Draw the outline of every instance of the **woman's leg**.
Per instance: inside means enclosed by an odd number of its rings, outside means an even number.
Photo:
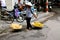
[[[27,25],[27,29],[32,28],[31,23],[30,25],[31,18],[26,18]]]

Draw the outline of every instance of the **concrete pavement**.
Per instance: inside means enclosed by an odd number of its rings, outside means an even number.
[[[6,32],[2,34],[0,34],[0,40],[43,40],[47,38],[47,33],[49,32],[50,28],[46,26],[42,29],[40,30],[33,30],[25,32],[25,31],[14,33],[8,33]],[[32,20],[31,22],[36,21],[41,21],[39,22],[43,21],[42,22],[49,18],[49,17],[53,16],[54,12],[53,14],[52,12],[48,14],[41,12],[40,14],[39,12],[38,19],[37,20],[33,19]],[[2,21],[0,21],[0,24],[4,27],[1,29],[5,28],[6,29],[7,28],[8,29],[10,24],[7,24]],[[23,24],[26,28],[25,24],[26,26],[26,22],[24,21],[24,22],[20,24]],[[15,23],[17,23],[16,21]],[[4,24],[3,25],[3,23],[4,23]],[[8,25],[8,26],[7,27],[7,25]],[[5,34],[6,33],[8,34]]]
[[[45,25],[47,25],[50,29],[49,33],[47,34],[48,38],[47,36],[46,40],[60,40],[60,13],[56,14],[54,17],[50,18],[46,23],[45,21]]]

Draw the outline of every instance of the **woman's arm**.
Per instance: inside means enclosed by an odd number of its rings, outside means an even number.
[[[34,13],[33,14],[33,15],[36,19],[38,16]]]

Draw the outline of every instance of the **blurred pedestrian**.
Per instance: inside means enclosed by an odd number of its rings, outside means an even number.
[[[30,23],[32,16],[33,15],[36,19],[37,17],[37,15],[31,10],[32,4],[31,2],[27,2],[26,5],[27,6],[26,13],[26,18],[27,26],[27,30],[32,29],[32,27]]]
[[[21,0],[18,0],[18,5],[19,11],[22,11],[23,9],[23,3],[22,5]]]
[[[0,3],[0,14],[1,12],[1,7],[2,9],[1,4],[1,0]]]
[[[27,7],[26,6],[25,2],[23,2],[23,11],[25,11]]]
[[[1,5],[1,0],[0,2],[0,7]]]
[[[5,0],[0,0],[1,2],[1,4],[2,8],[6,8],[6,5]]]

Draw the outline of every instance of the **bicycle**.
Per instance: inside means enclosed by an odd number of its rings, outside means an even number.
[[[2,20],[6,22],[7,23],[12,23],[14,19],[13,16],[12,14],[11,16],[12,12],[11,11],[9,12],[4,9],[3,8],[0,12],[0,20]]]
[[[24,11],[20,12],[17,17],[16,15],[15,17],[15,15],[14,11],[12,11],[2,10],[0,14],[0,19],[6,22],[6,23],[10,23],[9,24],[14,22],[14,19],[16,19],[16,21],[20,23],[24,21],[25,19],[25,15],[27,14],[24,14]]]

